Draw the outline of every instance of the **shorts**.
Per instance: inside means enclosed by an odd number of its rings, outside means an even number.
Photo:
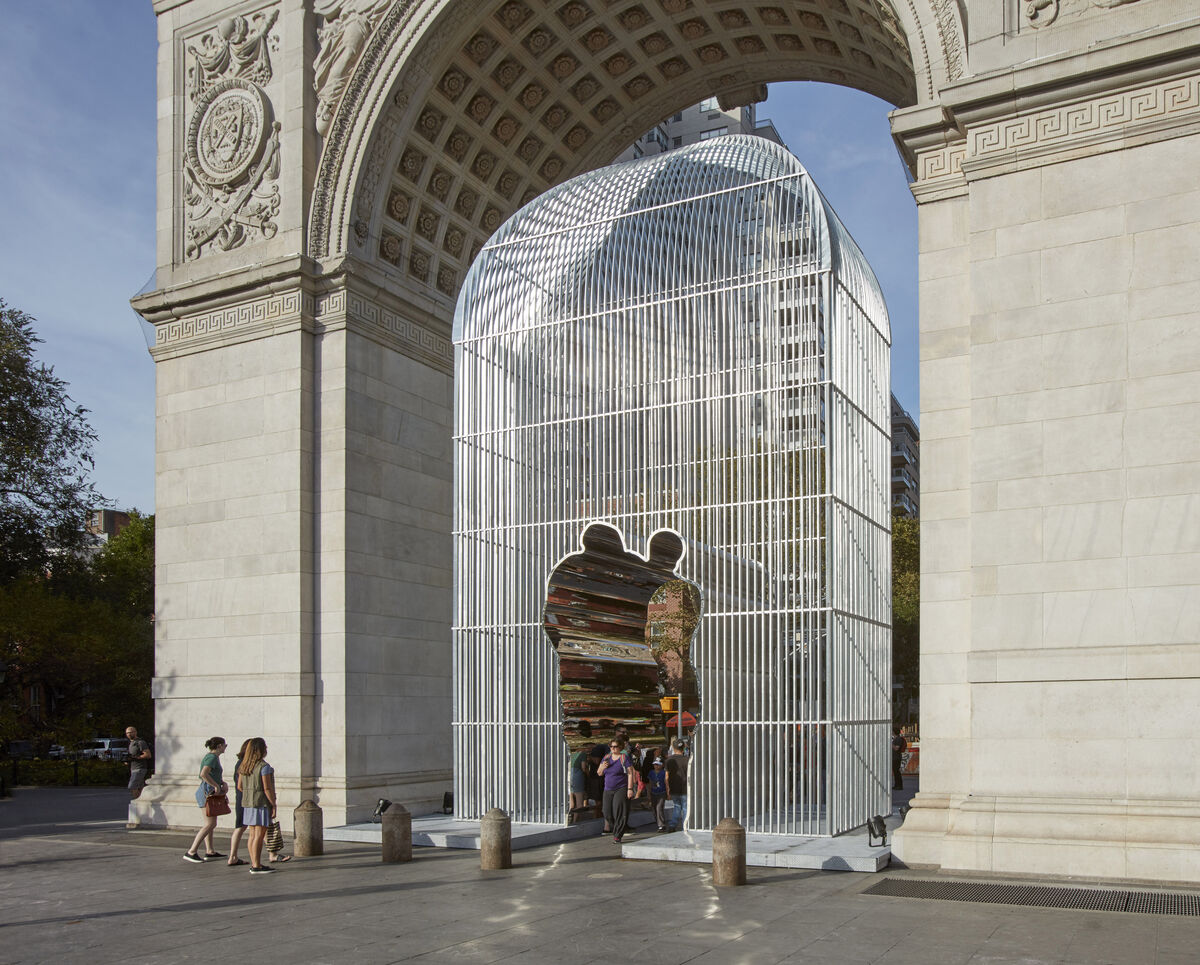
[[[570,780],[570,789],[571,793],[584,794],[586,785],[586,776],[582,771],[576,770],[572,770]]]
[[[149,778],[150,773],[148,768],[131,768],[129,781],[127,786],[129,790],[139,790],[144,788]]]

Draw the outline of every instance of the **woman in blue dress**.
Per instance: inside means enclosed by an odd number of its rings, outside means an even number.
[[[248,849],[251,862],[250,874],[264,874],[274,872],[273,868],[262,864],[261,858],[267,826],[276,819],[276,798],[273,767],[266,761],[267,746],[263,738],[257,737],[248,741],[242,762],[238,769],[237,788],[241,792],[243,807],[242,816],[249,833]]]

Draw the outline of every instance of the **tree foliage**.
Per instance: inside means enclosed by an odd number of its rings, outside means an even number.
[[[907,690],[914,692],[919,684],[919,612],[920,566],[919,520],[895,514],[892,521],[893,625],[893,672],[896,680]]]
[[[0,587],[0,657],[7,666],[0,717],[0,739],[29,738],[69,745],[88,736],[119,735],[130,722],[150,733],[151,712],[150,681],[153,671],[153,602],[154,518],[132,513],[132,523],[92,557],[70,567],[57,567],[52,574],[26,574]],[[35,714],[27,704],[30,691],[37,692],[40,706]]]
[[[86,420],[87,410],[75,404],[67,393],[67,384],[54,375],[52,368],[35,360],[35,346],[42,341],[33,330],[33,319],[21,311],[10,309],[0,298],[0,586],[27,574],[44,572],[58,554],[76,552],[90,540],[84,526],[89,510],[104,503],[89,480],[95,434]]]

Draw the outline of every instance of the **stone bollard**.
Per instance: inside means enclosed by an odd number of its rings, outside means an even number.
[[[312,799],[306,799],[293,811],[294,831],[293,853],[297,856],[317,856],[323,854],[323,814],[321,809]]]
[[[412,861],[412,814],[402,805],[394,803],[381,814],[382,836],[382,861],[387,864]]]
[[[717,886],[727,886],[742,885],[746,884],[746,838],[745,829],[734,818],[726,817],[720,821],[712,833],[713,883]]]
[[[492,808],[481,818],[481,835],[480,840],[481,870],[507,869],[512,867],[511,834],[511,820],[505,812],[498,808]]]

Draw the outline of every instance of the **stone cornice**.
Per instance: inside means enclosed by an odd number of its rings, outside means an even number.
[[[446,373],[452,372],[453,352],[444,306],[422,303],[422,295],[411,299],[393,293],[395,286],[370,267],[350,258],[343,259],[330,273],[318,275],[314,261],[304,257],[295,257],[139,296],[132,300],[133,307],[154,326],[155,337],[151,355],[157,361],[297,330],[319,334],[346,329]]]
[[[942,109],[918,108],[893,113],[893,134],[916,179],[911,189],[919,203],[963,194],[970,180],[1174,137],[1200,131],[1200,21],[1160,29],[1090,50],[1023,64],[1012,70],[971,78],[942,90]]]
[[[346,258],[337,270],[322,280],[316,311],[318,331],[332,331],[344,328],[448,374],[453,371],[453,348],[449,327],[434,306],[423,308],[413,303],[423,300],[420,296],[410,300],[394,294],[394,285],[389,285],[371,268],[352,258]]]

